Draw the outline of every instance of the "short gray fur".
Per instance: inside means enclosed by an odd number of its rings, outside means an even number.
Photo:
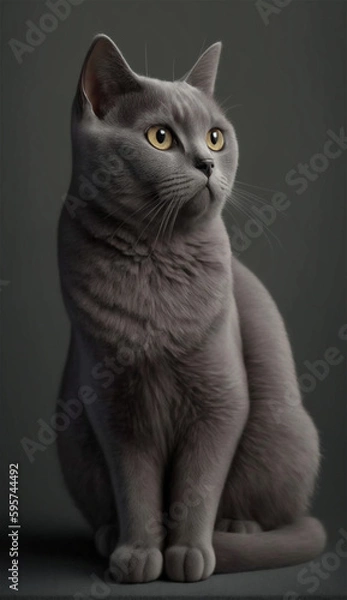
[[[73,168],[70,189],[59,224],[59,259],[63,297],[71,322],[71,341],[59,398],[65,403],[83,388],[98,381],[96,401],[86,401],[83,413],[57,439],[64,479],[76,503],[93,528],[98,551],[110,557],[110,572],[117,581],[142,582],[158,579],[163,571],[173,581],[198,581],[214,573],[277,567],[307,561],[320,553],[326,541],[323,526],[307,514],[319,466],[319,442],[314,424],[302,405],[292,355],[282,318],[268,292],[254,275],[233,257],[221,214],[232,190],[238,163],[238,149],[235,131],[213,97],[221,45],[216,43],[203,54],[185,79],[169,83],[135,74],[111,39],[101,35],[95,39],[83,65],[72,114]],[[146,137],[147,130],[157,124],[171,129],[176,142],[167,152],[152,147]],[[80,202],[81,183],[93,176],[100,176],[99,190],[74,213],[71,204]],[[226,146],[218,153],[207,148],[206,134],[214,126],[223,131]],[[208,176],[200,167],[207,159],[214,167]],[[113,369],[112,383],[106,372],[104,363]]]

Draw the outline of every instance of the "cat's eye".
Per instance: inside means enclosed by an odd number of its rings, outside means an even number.
[[[147,138],[151,145],[157,149],[165,151],[170,149],[173,144],[173,136],[171,132],[167,128],[160,126],[152,126],[146,133]]]
[[[224,138],[223,134],[221,130],[217,128],[213,128],[208,132],[206,140],[208,146],[211,150],[216,151],[221,151],[223,148],[225,144]]]

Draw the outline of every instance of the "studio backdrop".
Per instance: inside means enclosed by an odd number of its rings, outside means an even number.
[[[347,592],[346,397],[347,319],[346,310],[346,167],[347,145],[346,104],[346,2],[342,0],[267,0],[102,0],[30,1],[1,1],[1,264],[0,273],[2,376],[1,454],[2,472],[1,536],[4,552],[1,581],[2,596],[45,597],[248,597],[273,596],[281,598],[345,597]],[[69,340],[69,324],[62,301],[57,264],[57,224],[70,182],[72,158],[70,136],[71,108],[82,63],[94,36],[102,32],[114,40],[136,73],[170,81],[184,76],[204,50],[217,40],[223,43],[215,95],[235,129],[240,152],[234,199],[223,212],[234,256],[253,271],[270,291],[285,321],[292,346],[303,401],[320,434],[322,462],[311,511],[326,527],[329,542],[323,555],[312,564],[274,570],[213,576],[204,582],[181,584],[163,580],[135,586],[103,583],[107,564],[94,553],[91,531],[65,489],[58,461],[55,440],[58,422],[56,402]],[[19,592],[9,588],[10,548],[18,540]],[[12,522],[8,499],[11,491],[19,498],[17,522]]]

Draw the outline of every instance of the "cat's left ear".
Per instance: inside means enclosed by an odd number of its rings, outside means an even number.
[[[217,42],[208,48],[201,56],[185,78],[185,81],[191,85],[199,89],[208,95],[213,96],[220,58],[222,47],[222,42]]]
[[[77,98],[78,102],[78,108],[83,109],[88,102],[94,113],[101,119],[117,101],[117,96],[133,91],[137,91],[141,89],[139,78],[132,70],[118,48],[110,38],[102,33],[95,37],[85,59],[79,81]]]

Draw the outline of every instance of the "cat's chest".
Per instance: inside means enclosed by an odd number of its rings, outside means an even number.
[[[137,328],[129,328],[129,336],[147,334],[147,343],[153,342],[157,345],[161,341],[164,345],[179,340],[183,343],[188,339],[192,341],[206,329],[220,312],[226,299],[228,278],[221,264],[210,264],[202,257],[165,256],[146,260],[139,263],[126,266],[122,265],[113,265],[114,276],[109,278],[110,293],[114,299],[115,313],[137,315]]]
[[[84,294],[80,298],[87,313],[85,323],[93,335],[108,343],[116,341],[139,351],[159,351],[163,349],[173,350],[198,343],[221,312],[228,299],[231,288],[231,272],[230,261],[227,255],[212,260],[210,253],[187,248],[184,252],[156,254],[152,256],[138,258],[115,255],[95,255],[86,267],[87,271],[83,277]]]
[[[137,267],[124,272],[120,282],[120,288],[114,290],[116,294],[130,288],[134,292],[127,300],[131,305],[132,309],[137,310],[139,314],[166,326],[178,320],[182,326],[203,316],[208,321],[215,313],[219,312],[221,303],[225,295],[227,279],[226,269],[223,269],[221,264],[209,264],[202,258],[195,257],[190,260],[169,256],[161,260],[144,262]]]

